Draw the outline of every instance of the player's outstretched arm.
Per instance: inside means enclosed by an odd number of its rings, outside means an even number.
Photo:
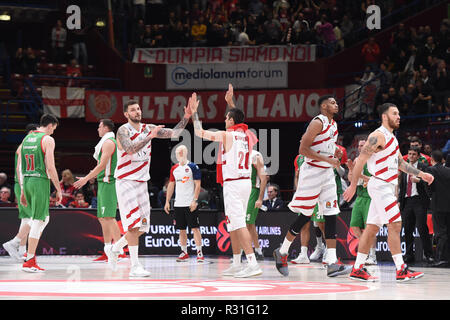
[[[403,159],[402,155],[398,151],[398,156],[399,166],[398,164],[399,170],[400,170],[408,174],[416,176],[420,178],[426,182],[427,182],[429,186],[433,181],[434,180],[434,176],[428,173],[426,173],[414,167]]]
[[[192,98],[189,98],[188,103],[184,108],[184,115],[180,122],[173,128],[172,129],[168,128],[164,128],[159,130],[155,137],[156,138],[164,139],[175,138],[175,139],[179,137],[189,122],[189,120],[192,115],[191,109],[189,107],[190,102]],[[154,125],[149,125],[151,130],[153,130],[156,126]]]
[[[197,112],[199,103],[196,93],[193,94],[189,102],[189,107],[191,111],[192,115],[194,130],[195,135],[206,140],[223,142],[225,141],[226,131],[215,131],[205,130],[202,128],[202,124],[200,120]]]
[[[151,132],[148,136],[143,139],[139,141],[135,141],[131,140],[130,134],[128,129],[123,125],[118,130],[116,135],[119,145],[123,150],[129,154],[133,154],[139,151],[145,146],[146,146],[149,141],[157,136],[159,132],[163,127],[163,125],[153,126]]]

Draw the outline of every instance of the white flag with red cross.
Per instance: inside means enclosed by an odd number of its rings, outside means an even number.
[[[76,87],[54,87],[42,86],[42,97],[44,108],[44,113],[48,113],[54,115],[59,118],[81,118],[85,117],[85,89]]]

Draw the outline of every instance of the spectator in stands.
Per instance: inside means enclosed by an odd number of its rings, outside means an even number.
[[[69,207],[74,208],[87,208],[89,207],[89,203],[85,201],[84,195],[82,191],[80,190],[75,193],[75,197],[74,201],[70,202]]]
[[[268,187],[268,199],[263,201],[263,205],[267,207],[267,211],[277,211],[283,209],[285,206],[284,202],[280,197],[279,195],[280,189],[278,185],[271,183]]]
[[[23,51],[23,48],[19,47],[20,48],[17,48],[13,61],[13,65],[12,70],[14,73],[23,74],[25,73],[26,66],[25,59],[25,55]]]
[[[267,19],[264,23],[264,31],[266,35],[268,41],[270,45],[274,45],[279,44],[280,40],[281,40],[282,34],[281,25],[276,16],[275,15],[274,17],[272,13],[267,14]]]
[[[73,54],[73,58],[80,62],[83,66],[87,66],[88,64],[88,54],[86,44],[86,37],[88,32],[90,28],[89,26],[86,26],[81,29],[74,29],[72,32]],[[84,22],[83,20],[82,23]]]
[[[427,166],[431,165],[431,158],[429,155],[422,153],[422,145],[423,147],[422,140],[417,136],[410,136],[408,139],[410,143],[409,149],[410,148],[416,148],[419,150],[420,154],[419,153],[418,163],[424,164]],[[408,156],[406,153],[403,157],[403,158],[406,162],[408,160]]]
[[[135,25],[134,24],[134,29],[132,43],[136,46],[141,46],[143,37],[144,37],[146,27],[143,19],[139,19]]]
[[[365,64],[370,66],[372,70],[377,70],[380,57],[380,49],[379,45],[375,42],[375,38],[374,37],[370,37],[368,41],[363,47],[361,53]]]
[[[203,16],[200,16],[198,20],[197,19],[193,20],[193,23],[191,27],[191,34],[194,47],[195,46],[204,46],[206,43],[207,26],[204,22],[204,20]]]
[[[11,189],[11,185],[7,183],[8,178],[7,174],[3,172],[0,172],[0,188],[7,187],[10,189]]]
[[[159,25],[155,24],[154,26],[153,24],[152,37],[154,40],[154,46],[157,47],[165,47],[167,42],[166,40],[167,40],[165,36],[164,31]]]
[[[7,187],[2,187],[0,190],[0,203],[11,203],[11,198],[10,200],[11,194],[11,189]]]
[[[445,60],[439,60],[437,67],[435,71],[432,75],[432,79],[431,81],[434,87],[434,99],[437,105],[444,105],[448,96],[450,96],[450,77]]]
[[[65,206],[59,203],[58,205],[57,203],[56,192],[52,192],[50,196],[49,205],[50,208],[66,208]]]
[[[63,27],[62,20],[58,19],[55,27],[53,27],[51,35],[51,58],[53,62],[61,64],[65,62],[65,49],[67,37],[67,30]]]
[[[69,64],[66,69],[66,75],[70,77],[82,77],[82,72],[80,67],[76,59],[71,59]]]
[[[352,21],[351,20],[348,15],[344,15],[340,24],[340,28],[342,33],[342,38],[343,36],[345,42],[345,40],[350,41],[348,40],[352,38],[353,25],[354,26]]]
[[[91,204],[90,208],[97,208],[97,193],[98,187],[96,178],[92,178],[81,189],[84,195],[84,199],[89,203]]]
[[[336,36],[334,32],[334,28],[332,24],[328,21],[327,16],[323,13],[320,20],[320,24],[316,24],[316,31],[317,33],[320,37],[321,38],[324,50],[324,57],[327,57],[333,55],[335,51],[336,40]]]
[[[248,5],[248,13],[253,16],[258,16],[262,14],[264,7],[263,3],[259,0],[250,0],[249,4]]]
[[[146,25],[145,28],[143,35],[141,36],[140,43],[140,47],[145,48],[147,48],[154,47],[156,42],[155,41],[154,37],[153,39],[153,34],[151,25]]]
[[[429,143],[425,143],[423,146],[423,152],[424,156],[427,155],[425,156],[431,157],[431,154],[433,150],[432,145]]]
[[[133,0],[133,15],[134,19],[140,19],[144,20],[146,16],[146,0]]]
[[[31,47],[27,47],[25,54],[25,74],[35,74],[37,70],[37,59],[33,49]]]
[[[416,87],[415,96],[413,100],[414,114],[418,115],[421,114],[426,114],[430,112],[431,110],[431,103],[432,97],[431,95],[432,91],[431,86],[427,85],[426,86],[420,78],[416,82]]]
[[[75,198],[75,193],[76,189],[73,185],[74,181],[74,177],[72,173],[68,168],[61,173],[62,178],[60,182],[62,193],[62,199],[61,204],[67,207],[71,201],[72,202]]]

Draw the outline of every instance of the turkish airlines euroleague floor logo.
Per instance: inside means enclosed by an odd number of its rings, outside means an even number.
[[[226,218],[219,223],[217,230],[216,238],[217,244],[218,249],[222,252],[227,252],[231,244],[230,236],[226,226],[227,223]]]
[[[6,280],[0,281],[0,297],[56,297],[101,298],[127,298],[131,299],[142,298],[154,298],[159,299],[163,298],[192,297],[204,298],[211,297],[242,297],[265,296],[290,297],[297,295],[316,294],[344,293],[371,290],[366,286],[350,284],[292,281],[248,280],[239,281],[235,280],[200,280],[196,279],[162,280],[147,280],[84,280],[73,282],[62,280]]]

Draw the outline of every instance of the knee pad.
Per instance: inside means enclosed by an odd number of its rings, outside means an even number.
[[[336,221],[337,216],[335,215],[332,215],[328,216],[324,216],[325,220],[325,239],[336,239]]]
[[[30,231],[29,233],[29,237],[35,239],[40,239],[40,237],[42,233],[49,221],[49,217],[45,217],[47,218],[43,221],[41,220],[32,220],[31,225]]]
[[[33,221],[29,218],[23,218],[22,220],[21,218],[21,223],[19,229],[20,229],[27,225],[31,227],[31,222]]]
[[[291,226],[289,230],[289,232],[295,236],[297,236],[300,232],[303,226],[309,221],[310,221],[310,217],[306,216],[305,216],[302,214],[301,213]]]

